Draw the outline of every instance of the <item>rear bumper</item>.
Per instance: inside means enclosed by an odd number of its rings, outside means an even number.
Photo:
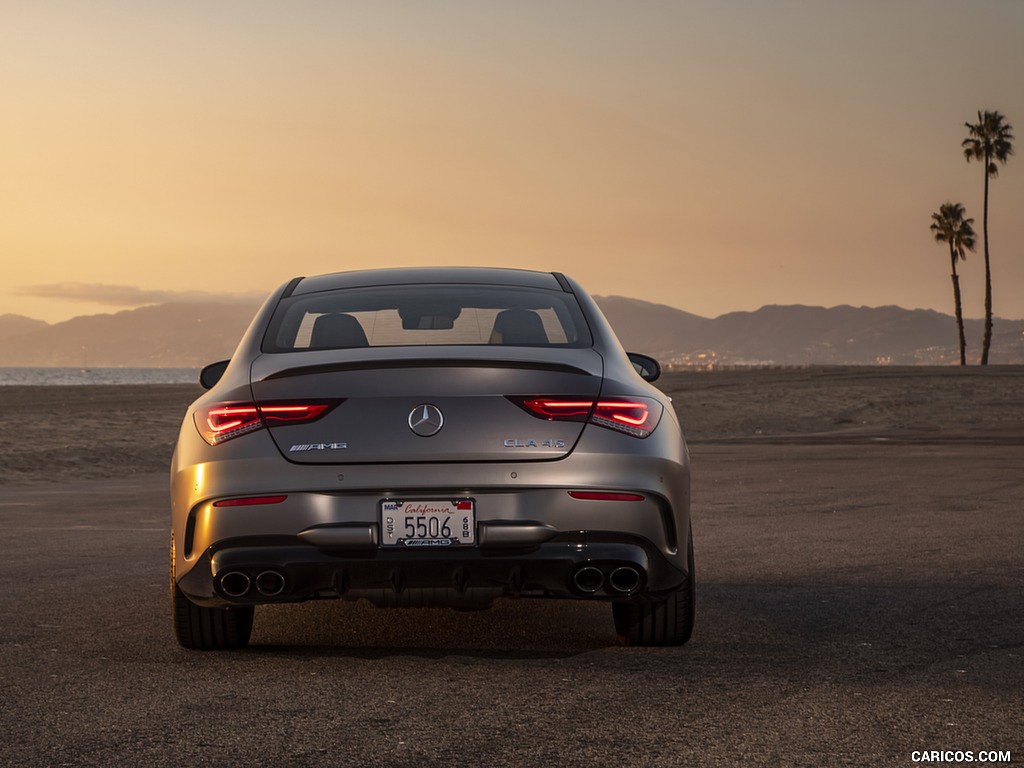
[[[421,606],[484,607],[497,597],[506,596],[617,600],[639,599],[678,588],[688,575],[648,542],[614,533],[589,532],[558,535],[536,544],[457,547],[412,552],[371,546],[317,547],[296,537],[226,540],[202,553],[192,569],[179,580],[179,587],[191,601],[208,607],[306,601],[319,598],[367,599],[380,606]]]
[[[690,520],[688,458],[681,442],[675,452],[654,442],[658,432],[641,443],[658,456],[611,453],[626,437],[600,429],[589,440],[591,451],[578,447],[567,459],[547,462],[389,465],[287,466],[283,473],[280,459],[246,456],[209,463],[183,463],[180,451],[172,472],[172,529],[176,550],[175,573],[181,590],[195,603],[208,606],[300,601],[327,597],[366,598],[383,605],[473,605],[503,595],[626,600],[675,589],[687,577],[687,536]],[[384,500],[473,499],[477,526],[476,547],[410,551],[381,548],[378,532]],[[642,496],[641,500],[580,500],[569,493],[579,491],[618,491]],[[239,496],[281,496],[280,502],[250,506],[223,506],[223,500]],[[627,571],[618,573],[625,589],[612,587],[615,568],[633,568],[639,576],[631,582]],[[577,585],[580,568],[595,567],[584,573],[585,590]],[[239,574],[224,591],[223,578],[232,572]],[[248,437],[233,448],[248,450]],[[264,572],[264,587],[262,593],[255,585]]]

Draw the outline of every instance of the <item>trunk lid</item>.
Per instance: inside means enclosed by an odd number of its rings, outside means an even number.
[[[343,400],[315,422],[271,425],[270,434],[285,458],[296,463],[321,464],[550,460],[567,456],[585,427],[584,422],[548,421],[532,414],[509,398],[537,396],[568,396],[594,399],[600,394],[604,361],[594,349],[545,349],[435,348],[429,349],[387,350],[377,349],[261,355],[252,365],[252,391],[258,404]]]

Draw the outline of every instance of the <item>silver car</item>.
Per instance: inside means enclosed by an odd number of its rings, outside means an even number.
[[[593,299],[564,274],[508,269],[436,268],[359,271],[293,279],[273,293],[256,315],[231,359],[205,367],[200,379],[208,391],[193,403],[184,419],[171,466],[171,580],[173,627],[180,645],[193,649],[237,649],[250,641],[256,605],[322,599],[366,599],[379,606],[486,608],[497,598],[538,597],[609,602],[616,631],[626,643],[675,646],[689,640],[694,622],[694,581],[688,452],[670,399],[649,383],[661,373],[657,362],[643,355],[625,353]]]

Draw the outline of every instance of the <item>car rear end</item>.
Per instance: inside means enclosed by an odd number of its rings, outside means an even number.
[[[368,599],[380,606],[444,605],[465,608],[485,607],[499,596],[529,596],[608,600],[633,607],[674,593],[693,576],[689,542],[689,464],[674,412],[666,397],[637,376],[593,302],[574,283],[559,275],[501,270],[383,271],[293,281],[272,297],[254,322],[220,381],[192,406],[184,422],[172,467],[173,585],[191,605],[210,611],[240,611],[257,604],[327,598]]]

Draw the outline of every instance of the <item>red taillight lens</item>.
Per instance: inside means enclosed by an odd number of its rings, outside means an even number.
[[[662,404],[643,398],[633,399],[603,399],[597,403],[590,422],[623,432],[639,438],[647,437],[657,425],[662,414]]]
[[[538,417],[553,420],[585,421],[589,416],[594,404],[593,399],[528,398],[521,401],[521,405]]]
[[[268,426],[303,423],[312,421],[322,416],[342,401],[335,400],[330,402],[300,403],[284,402],[262,403],[221,403],[196,411],[194,419],[198,430],[205,441],[211,445],[217,445],[226,441]]]
[[[330,408],[329,404],[319,403],[315,404],[259,405],[259,411],[267,422],[295,422],[310,421],[320,417]]]
[[[195,420],[196,426],[204,440],[211,445],[216,445],[225,441],[262,428],[263,424],[255,404],[220,404],[195,412]]]
[[[561,421],[585,421],[639,438],[645,438],[655,429],[663,413],[663,406],[656,400],[649,398],[606,397],[597,400],[580,397],[538,397],[510,397],[509,399],[538,418]]]

